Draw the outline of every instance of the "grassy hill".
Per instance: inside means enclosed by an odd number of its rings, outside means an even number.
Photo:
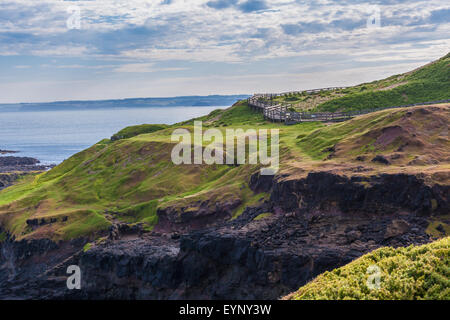
[[[147,125],[126,128],[113,136],[112,140],[106,139],[73,156],[48,172],[23,179],[13,187],[0,191],[0,225],[19,238],[25,237],[63,239],[75,238],[79,236],[92,235],[108,228],[114,218],[130,224],[140,222],[148,229],[152,229],[157,221],[156,209],[169,203],[181,203],[184,198],[192,202],[206,199],[219,201],[228,201],[238,198],[244,203],[254,201],[245,180],[256,168],[249,166],[174,165],[171,160],[171,152],[174,144],[171,140],[171,133],[176,128],[185,128],[193,131],[193,126],[187,122],[174,126]],[[249,114],[254,117],[247,120],[258,119],[263,122],[262,115],[252,112],[243,104],[238,105],[226,111],[219,110],[201,119],[212,125],[219,114],[221,124],[239,120]],[[26,222],[37,219],[36,226]]]
[[[232,216],[237,217],[246,206],[260,202],[268,194],[255,194],[248,187],[250,176],[259,169],[260,165],[174,165],[171,160],[171,152],[175,144],[170,138],[174,129],[183,128],[193,131],[193,119],[170,126],[150,124],[125,128],[114,135],[73,156],[48,172],[23,178],[16,185],[0,191],[0,226],[18,238],[37,238],[70,239],[82,236],[95,237],[118,221],[130,224],[141,223],[147,231],[153,229],[158,222],[157,210],[171,208],[181,220],[183,213],[199,212],[201,206],[214,210],[217,205],[233,203]],[[196,120],[203,120],[204,129],[217,128],[223,132],[229,128],[252,129],[280,129],[280,175],[334,168],[343,172],[350,167],[366,166],[364,171],[371,174],[391,172],[422,173],[445,184],[449,184],[450,154],[450,142],[448,136],[448,124],[450,120],[450,105],[392,109],[363,115],[342,123],[328,124],[316,122],[302,123],[290,126],[265,121],[261,113],[250,109],[244,100],[225,110],[216,110]],[[405,98],[429,100],[448,98],[450,55],[438,61],[406,74],[348,89],[344,92],[318,93],[323,96],[330,94],[334,98],[319,105],[319,110],[331,110],[396,105]],[[371,161],[380,154],[390,165]]]
[[[404,108],[396,109],[388,109],[358,117],[353,120],[323,127],[302,137],[298,141],[298,145],[303,151],[314,159],[321,160],[331,157],[338,159],[360,159],[361,161],[370,160],[378,154],[382,154],[392,162],[398,165],[411,165],[415,163],[427,164],[431,165],[450,161],[450,141],[445,137],[446,133],[441,130],[447,126],[450,116],[450,109],[445,107],[430,107],[417,107],[409,110]]]
[[[233,208],[233,216],[239,215],[247,205],[256,203],[268,195],[253,193],[248,186],[250,175],[259,169],[259,165],[174,165],[171,160],[171,151],[175,143],[171,141],[171,134],[175,128],[185,128],[193,131],[192,120],[171,126],[138,126],[124,129],[111,140],[106,139],[75,155],[51,170],[42,174],[25,178],[15,185],[0,191],[0,225],[18,238],[38,238],[69,239],[81,236],[94,236],[100,232],[106,230],[115,219],[129,224],[142,223],[149,231],[158,223],[157,208],[169,208],[181,209],[180,214],[197,210],[200,203],[212,206],[222,203],[239,202],[239,206]],[[448,184],[448,176],[439,172],[449,171],[450,143],[445,128],[450,118],[450,106],[422,107],[386,110],[361,116],[346,122],[327,125],[315,122],[305,123],[289,126],[264,121],[261,114],[248,108],[245,102],[240,102],[228,109],[215,111],[201,118],[206,129],[213,127],[223,131],[230,128],[278,128],[280,132],[280,173],[314,170],[336,166],[340,170],[346,166],[368,166],[370,173],[395,171],[412,172],[423,172]],[[384,154],[391,162],[390,167],[370,161],[376,154]]]
[[[300,110],[337,112],[338,111],[349,111],[394,106],[448,99],[450,99],[450,54],[448,54],[440,59],[408,73],[392,76],[388,78],[348,88],[311,94],[300,94],[277,98],[278,101],[293,103],[296,109]]]
[[[450,236],[426,245],[395,249],[389,247],[381,248],[363,256],[347,265],[321,275],[295,292],[284,298],[291,300],[321,300],[325,299],[336,300],[352,299],[385,300],[417,300],[421,299],[436,300],[448,300],[450,296]],[[378,286],[375,278],[378,272],[379,280]],[[378,271],[372,266],[378,266]]]

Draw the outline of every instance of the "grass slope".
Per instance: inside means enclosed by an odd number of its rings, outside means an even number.
[[[37,176],[25,178],[15,185],[0,192],[0,225],[20,239],[30,237],[38,238],[69,239],[84,235],[92,235],[108,228],[114,218],[129,223],[142,223],[150,230],[158,221],[156,212],[158,207],[177,206],[185,206],[195,208],[197,202],[208,200],[215,202],[228,201],[239,198],[243,203],[235,212],[236,216],[249,204],[255,203],[265,195],[255,195],[248,187],[248,178],[259,166],[242,165],[238,166],[226,165],[174,165],[171,160],[171,152],[175,144],[170,138],[174,128],[185,128],[193,132],[192,120],[174,126],[148,125],[130,127],[120,131],[110,140],[105,139],[88,149],[78,153],[51,170]],[[239,103],[226,110],[216,110],[209,115],[198,119],[204,121],[207,126],[217,126],[223,130],[227,127],[237,126],[244,128],[255,121],[268,128],[277,126],[264,121],[260,113],[251,111],[245,103]],[[38,218],[39,227],[30,225],[25,221]],[[308,126],[306,130],[312,130],[313,126]]]
[[[333,112],[338,111],[350,111],[403,105],[423,102],[427,102],[439,100],[450,99],[450,54],[445,55],[447,56],[413,71],[403,74],[395,75],[385,79],[363,84],[349,88],[310,94],[293,94],[286,97],[279,97],[276,100],[295,104],[295,109],[300,110]]]
[[[313,159],[323,160],[330,156],[341,159],[355,160],[358,156],[362,160],[370,160],[377,155],[381,154],[389,158],[391,162],[400,165],[412,165],[416,163],[429,164],[448,163],[450,156],[450,141],[448,137],[448,130],[444,130],[450,121],[450,108],[446,105],[424,107],[389,109],[357,117],[352,120],[320,128],[304,136],[299,135],[298,146]]]
[[[233,213],[236,218],[247,205],[255,204],[267,195],[253,193],[248,187],[248,181],[252,173],[260,168],[256,165],[174,165],[171,160],[171,152],[174,144],[171,140],[171,134],[175,128],[185,128],[193,132],[192,120],[168,127],[148,126],[151,132],[140,134],[141,126],[127,128],[121,132],[130,133],[129,137],[113,141],[106,139],[73,156],[48,172],[35,176],[25,177],[15,185],[0,191],[0,225],[18,238],[39,238],[68,239],[95,234],[109,227],[113,218],[128,223],[143,223],[147,229],[152,229],[158,222],[157,209],[168,207],[191,210],[198,208],[198,204],[208,201],[213,205],[217,202],[229,202],[239,198],[242,203]],[[350,121],[328,125],[311,122],[289,126],[264,121],[260,113],[251,110],[243,101],[226,110],[218,110],[198,119],[203,121],[205,128],[215,127],[223,131],[232,128],[252,129],[259,128],[276,128],[280,130],[280,172],[301,169],[302,173],[326,166],[362,164],[353,158],[357,155],[373,155],[380,152],[391,152],[409,136],[413,134],[422,139],[422,147],[407,146],[402,152],[396,151],[399,166],[416,157],[434,157],[445,162],[432,168],[448,170],[448,159],[449,141],[444,129],[449,120],[449,106],[408,109],[386,110],[358,117]],[[381,145],[375,144],[389,127],[414,128],[424,129],[403,133]],[[365,165],[372,166],[371,173],[389,170],[373,163],[369,159]],[[38,219],[40,225],[36,227],[25,223],[31,219]],[[426,165],[425,161],[415,165]]]
[[[112,136],[111,139],[113,141],[130,138],[141,134],[156,132],[156,131],[164,129],[168,127],[168,125],[160,124],[144,124],[140,125],[132,126],[122,129],[117,133]]]
[[[346,299],[369,300],[417,300],[421,299],[434,300],[450,300],[450,236],[426,245],[395,249],[388,247],[378,249],[371,253],[367,254],[345,266],[323,274],[304,286],[284,299],[297,300],[342,300]],[[367,286],[375,283],[372,279],[375,274],[368,272],[370,266],[378,266],[380,273],[379,287]]]
[[[185,210],[197,210],[199,203],[231,202],[239,198],[241,204],[232,214],[237,217],[247,205],[255,204],[267,195],[253,193],[248,186],[249,177],[259,169],[259,165],[174,165],[171,160],[171,152],[175,144],[170,138],[174,129],[183,128],[193,131],[193,120],[202,120],[204,129],[217,128],[224,133],[228,129],[280,129],[280,173],[291,174],[338,167],[366,165],[370,174],[381,172],[423,172],[431,175],[442,183],[448,183],[449,155],[450,146],[448,137],[449,105],[431,107],[403,108],[372,113],[342,123],[328,124],[315,122],[303,123],[290,126],[265,121],[261,113],[251,109],[242,101],[227,109],[216,110],[205,116],[169,126],[161,125],[142,125],[125,128],[116,134],[73,156],[48,172],[35,176],[25,177],[15,185],[0,191],[0,226],[18,238],[36,238],[69,239],[81,236],[93,236],[106,229],[117,219],[127,223],[143,223],[146,229],[152,229],[158,222],[157,209],[169,207]],[[435,79],[447,82],[449,74],[440,72],[443,66],[447,68],[448,57],[403,77],[410,79]],[[382,154],[389,158],[392,165],[388,167],[370,161],[376,154]],[[38,219],[38,225],[26,222]],[[396,81],[390,79],[384,86]]]

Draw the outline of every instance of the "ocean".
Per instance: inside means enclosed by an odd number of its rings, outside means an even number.
[[[169,107],[132,108],[97,109],[93,110],[42,111],[0,112],[0,149],[19,151],[15,156],[26,156],[38,159],[43,164],[58,164],[78,152],[105,138],[109,138],[115,133],[128,126],[150,123],[157,124],[171,124],[208,114],[213,110],[227,108],[223,106],[193,107]]]

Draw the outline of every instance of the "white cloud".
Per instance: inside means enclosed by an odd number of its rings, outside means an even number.
[[[116,72],[124,72],[137,73],[156,72],[153,68],[154,63],[138,63],[134,64],[125,64],[118,67],[113,70]]]
[[[244,12],[234,5],[222,11],[206,6],[207,0],[172,0],[170,4],[162,4],[163,0],[101,0],[79,1],[45,0],[10,0],[0,3],[0,59],[8,59],[11,55],[58,60],[45,70],[58,69],[70,78],[74,70],[86,70],[86,81],[91,84],[81,94],[91,97],[103,95],[91,91],[101,79],[92,78],[92,70],[107,77],[126,77],[133,85],[119,85],[117,92],[127,91],[142,95],[148,90],[148,84],[127,77],[168,77],[150,85],[166,94],[177,94],[178,87],[169,85],[172,80],[195,93],[211,91],[225,93],[234,90],[249,92],[278,87],[282,90],[310,87],[307,81],[296,80],[293,71],[306,66],[313,68],[319,60],[318,67],[325,66],[341,72],[364,65],[368,67],[389,64],[391,71],[404,68],[405,64],[417,66],[446,54],[450,45],[450,21],[430,20],[433,12],[450,8],[447,0],[377,1],[381,10],[381,29],[366,29],[366,20],[370,14],[367,3],[356,0],[337,1],[325,0],[317,1],[265,0],[267,10]],[[278,63],[277,73],[270,79],[249,79],[240,86],[226,79],[229,71],[239,73],[242,69],[254,75],[256,69]],[[81,30],[68,30],[65,23],[69,16],[66,8],[77,4],[81,10]],[[326,75],[322,80],[338,86],[344,74],[317,72]],[[367,69],[367,81],[378,76],[378,69]],[[41,97],[45,92],[37,89],[34,94]],[[19,61],[17,65],[30,65],[28,61]],[[63,84],[54,86],[54,91],[61,90]],[[218,75],[204,82],[211,74]],[[180,79],[180,75],[186,76],[188,80]],[[39,60],[38,65],[47,63]]]

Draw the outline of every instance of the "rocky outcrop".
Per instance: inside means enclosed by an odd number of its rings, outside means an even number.
[[[23,176],[23,174],[13,173],[0,173],[0,190],[5,188],[11,185],[18,179],[22,176]]]
[[[305,178],[295,179],[279,177],[272,182],[271,202],[273,206],[281,209],[286,212],[303,210],[309,212],[337,212],[361,214],[365,213],[374,214],[382,214],[399,212],[403,211],[425,215],[438,214],[447,214],[450,210],[450,186],[437,184],[430,185],[417,175],[399,174],[382,174],[370,176],[357,175],[349,177],[328,172],[311,172]]]
[[[321,215],[305,214],[280,214],[256,221],[255,217],[266,211],[267,207],[247,208],[240,218],[219,227],[185,233],[178,239],[165,235],[155,234],[132,240],[108,242],[90,249],[80,257],[80,266],[83,272],[82,290],[78,293],[81,298],[120,299],[276,299],[296,289],[321,273],[343,265],[364,254],[381,246],[401,246],[428,242],[429,238],[425,231],[427,224],[426,218],[411,214],[404,215],[400,221],[394,215],[374,216]]]
[[[383,164],[388,165],[390,164],[390,162],[385,156],[381,155],[377,155],[370,161]]]
[[[11,185],[20,178],[27,174],[35,172],[39,172],[47,170],[54,165],[40,165],[39,160],[33,158],[27,157],[0,156],[0,190],[1,190]]]
[[[39,171],[43,171],[47,170],[54,165],[41,165],[39,160],[34,158],[26,157],[4,156],[0,156],[0,173],[21,172]]]
[[[18,153],[18,151],[6,150],[4,150],[0,149],[0,154],[11,154]]]
[[[11,278],[12,271],[6,272],[8,279],[0,280],[0,292],[6,292],[6,296],[21,296],[41,298],[113,299],[277,299],[298,288],[319,274],[343,265],[381,246],[403,246],[426,243],[431,240],[426,232],[430,216],[448,212],[449,190],[447,186],[426,183],[420,176],[401,174],[362,175],[356,174],[350,177],[327,172],[312,172],[302,177],[281,176],[273,177],[254,175],[250,180],[250,187],[255,190],[265,190],[271,193],[270,200],[248,208],[235,220],[223,221],[229,209],[239,203],[229,204],[212,209],[211,202],[200,203],[194,208],[174,209],[157,211],[163,225],[151,233],[134,232],[132,237],[121,236],[128,232],[119,226],[109,232],[112,236],[102,242],[94,243],[84,252],[74,255],[74,247],[66,243],[10,243],[2,246],[1,270],[24,270]],[[82,272],[82,290],[68,291],[63,280],[66,279],[65,268],[69,264],[78,264]],[[55,257],[51,274],[28,281],[23,280],[41,267],[40,272],[50,268],[35,261],[52,261],[50,257]],[[28,257],[28,251],[39,253]],[[213,223],[208,223],[214,218],[219,218]],[[32,271],[25,273],[27,267]]]
[[[41,218],[27,219],[26,222],[27,226],[28,226],[33,229],[37,228],[41,226],[55,223],[59,221],[64,222],[68,220],[68,216],[63,216],[59,218],[54,217],[50,218]]]
[[[18,166],[18,165],[22,166],[35,165],[39,163],[39,160],[33,158],[27,157],[22,157],[6,156],[2,156],[4,157],[0,157],[0,166],[4,167],[5,166]]]
[[[237,208],[242,202],[239,198],[220,201],[222,202],[214,202],[207,200],[189,204],[188,206],[170,206],[163,208],[158,208],[157,212],[158,218],[158,224],[155,230],[164,232],[183,231],[200,229],[208,227],[212,225],[216,225],[229,219],[232,217],[233,210]]]
[[[80,239],[65,242],[57,243],[47,239],[31,240],[23,240],[17,241],[6,233],[6,238],[0,242],[0,299],[48,299],[71,294],[65,290],[65,279],[60,279],[64,281],[56,281],[45,274],[51,270],[63,261],[72,256],[82,248],[86,240]]]

